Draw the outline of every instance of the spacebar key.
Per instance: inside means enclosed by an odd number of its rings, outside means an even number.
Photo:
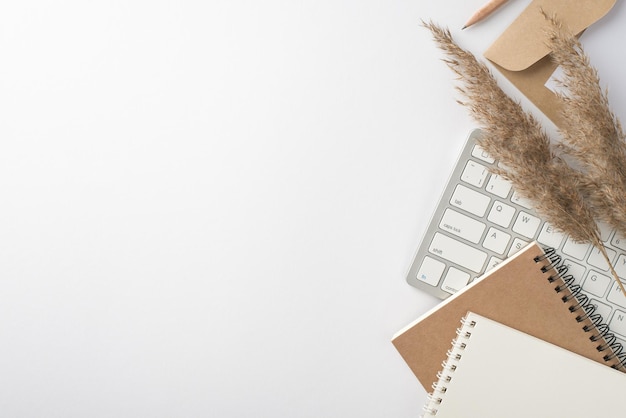
[[[429,247],[429,252],[473,271],[477,273],[481,272],[487,257],[487,253],[481,251],[475,248],[454,239],[448,237],[440,233],[436,233]]]

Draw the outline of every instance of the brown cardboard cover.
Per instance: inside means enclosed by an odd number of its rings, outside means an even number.
[[[596,361],[609,365],[617,365],[617,360],[607,362],[602,358],[610,352],[596,350],[604,340],[594,342],[589,339],[593,332],[584,332],[583,327],[591,324],[589,319],[579,323],[576,319],[582,312],[571,312],[568,308],[577,302],[563,302],[562,297],[570,292],[556,293],[555,288],[562,280],[550,284],[549,276],[558,277],[554,267],[543,273],[542,266],[549,266],[550,261],[546,259],[538,262],[534,259],[545,254],[537,243],[531,243],[527,247],[433,309],[394,336],[392,342],[423,386],[429,391],[454,338],[461,318],[469,311],[476,313]],[[499,342],[494,341],[494,348]]]
[[[547,116],[558,126],[560,122],[560,105],[554,93],[544,86],[557,67],[549,57],[550,50],[547,45],[547,34],[546,30],[550,24],[542,14],[542,10],[549,15],[555,15],[572,33],[580,35],[585,29],[605,15],[615,4],[616,0],[534,0],[491,46],[485,51],[484,56],[492,62],[498,70]]]

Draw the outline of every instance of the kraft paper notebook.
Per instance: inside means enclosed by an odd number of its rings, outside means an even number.
[[[469,312],[460,324],[458,336],[453,342],[439,378],[435,382],[424,416],[442,418],[476,417],[487,418],[508,418],[601,417],[624,416],[623,392],[626,387],[626,374],[599,364],[593,361],[474,313]]]
[[[556,269],[563,271],[558,255],[550,252],[546,254],[537,243],[531,243],[525,248],[441,303],[396,334],[391,341],[423,386],[429,390],[444,360],[451,341],[455,337],[459,319],[469,311],[482,315],[593,360],[615,367],[622,368],[620,358],[614,354],[621,352],[621,345],[615,342],[611,333],[602,336],[597,327],[603,319],[596,314],[590,315],[592,307],[586,304],[586,296],[573,294],[581,290],[576,286],[571,289]]]

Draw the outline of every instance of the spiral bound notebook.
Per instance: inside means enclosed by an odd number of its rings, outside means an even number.
[[[424,410],[424,417],[451,418],[465,417],[500,418],[602,417],[623,416],[624,405],[623,394],[626,384],[626,374],[620,372],[479,315],[469,312],[463,320],[448,355]]]
[[[600,317],[593,312],[595,308],[589,304],[587,296],[582,294],[579,286],[571,284],[571,276],[566,275],[566,267],[560,264],[560,258],[552,251],[543,249],[536,243],[531,243],[515,255],[506,260],[491,271],[441,303],[396,334],[391,341],[423,386],[429,391],[457,329],[460,320],[469,310],[598,362],[623,370],[624,353],[621,346]]]

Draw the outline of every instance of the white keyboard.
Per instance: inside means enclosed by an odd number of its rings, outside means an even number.
[[[468,138],[420,245],[407,277],[408,283],[442,299],[451,295],[485,272],[533,241],[538,241],[543,247],[553,247],[562,258],[576,284],[580,286],[615,334],[626,342],[626,298],[613,278],[604,259],[598,250],[587,244],[577,243],[557,231],[539,217],[528,202],[518,196],[512,188],[510,183],[499,176],[490,174],[488,168],[497,163],[476,145],[475,139],[481,132],[477,130],[471,133]],[[602,238],[614,266],[620,277],[626,278],[626,240],[604,225],[600,225]]]

